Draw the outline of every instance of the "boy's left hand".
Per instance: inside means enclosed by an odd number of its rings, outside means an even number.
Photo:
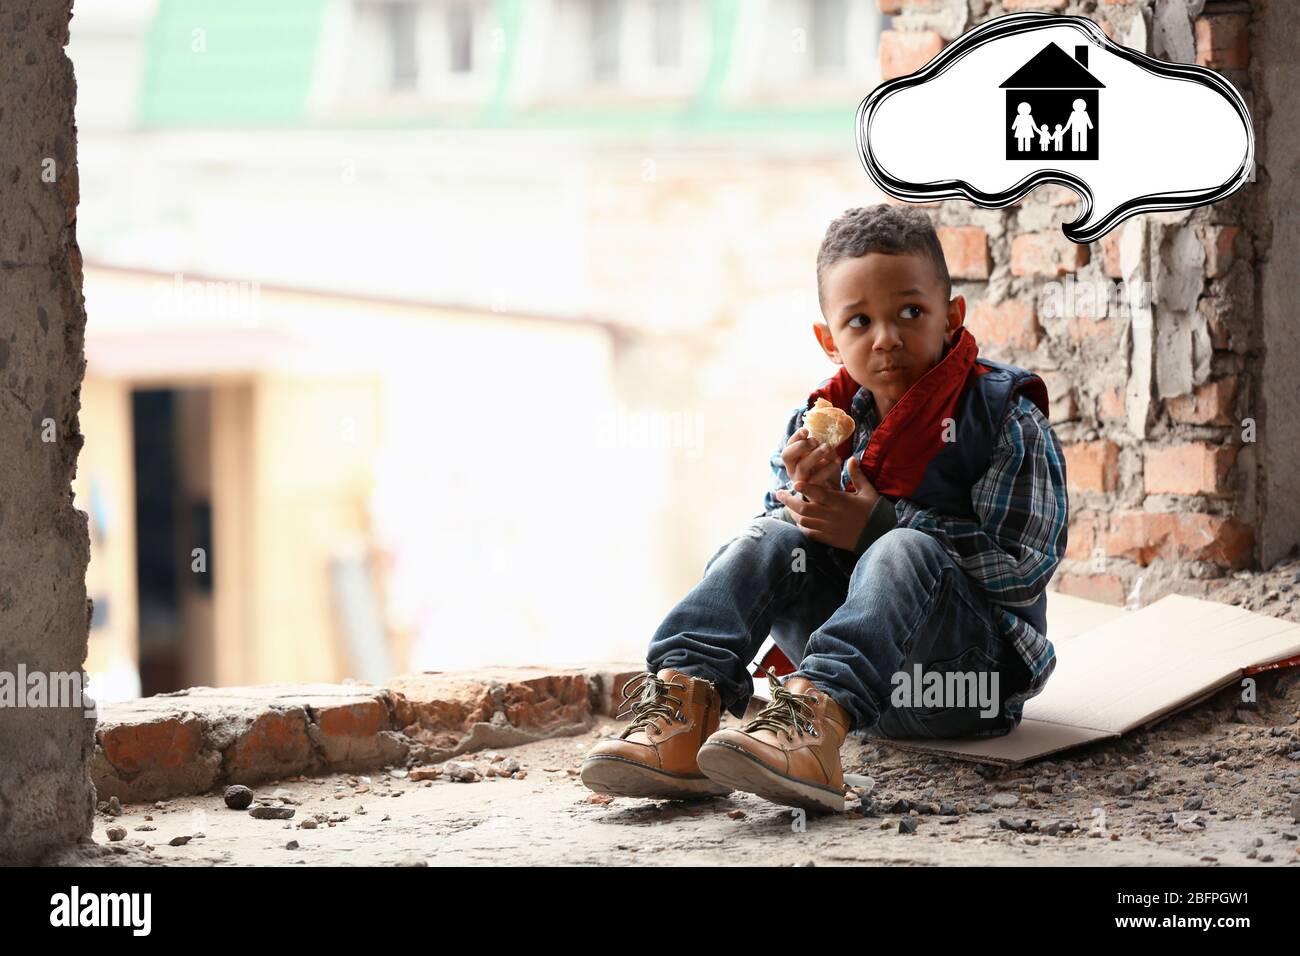
[[[802,499],[796,494],[780,489],[776,496],[789,510],[799,528],[812,540],[847,550],[853,550],[869,518],[879,496],[862,471],[857,457],[853,455],[848,464],[849,476],[856,491],[849,492],[801,481],[795,481],[794,492],[802,492],[807,500]]]

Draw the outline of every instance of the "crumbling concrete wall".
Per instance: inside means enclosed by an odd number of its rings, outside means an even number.
[[[35,862],[48,850],[90,837],[95,797],[87,771],[94,745],[94,720],[86,717],[84,707],[12,707],[19,674],[81,673],[87,650],[89,611],[84,581],[89,552],[86,515],[74,507],[70,487],[82,441],[78,425],[79,391],[84,369],[83,340],[85,321],[80,257],[75,238],[77,185],[74,75],[66,54],[72,0],[6,0],[0,11],[0,340],[0,674],[10,675],[10,706],[0,707],[0,862]]]
[[[1259,399],[1267,440],[1259,442],[1260,512],[1267,519],[1259,525],[1261,563],[1265,566],[1286,555],[1300,537],[1300,323],[1295,304],[1300,285],[1300,175],[1296,165],[1300,152],[1300,12],[1292,0],[1267,0],[1253,19],[1250,38],[1252,56],[1250,72],[1252,88],[1256,91],[1255,110],[1260,132],[1255,216],[1261,225],[1258,280],[1263,357]]]
[[[1043,373],[1052,398],[1051,418],[1065,449],[1072,515],[1068,553],[1056,580],[1062,590],[1113,603],[1144,604],[1170,590],[1195,591],[1203,580],[1275,560],[1300,539],[1296,449],[1300,440],[1299,348],[1287,294],[1295,288],[1297,230],[1288,202],[1294,193],[1295,124],[1264,137],[1261,89],[1271,101],[1295,86],[1295,49],[1300,13],[1292,3],[1203,0],[877,0],[894,21],[881,38],[881,61],[887,77],[913,72],[959,34],[994,16],[1029,9],[1093,18],[1114,41],[1169,61],[1197,63],[1220,72],[1241,91],[1256,123],[1258,180],[1211,207],[1135,217],[1090,247],[1068,242],[1059,227],[1080,215],[1076,196],[1065,188],[1041,187],[1006,209],[982,210],[960,202],[931,204],[958,292],[967,297],[969,326],[985,353]],[[1251,47],[1268,35],[1262,55]],[[1283,118],[1274,103],[1271,123]]]

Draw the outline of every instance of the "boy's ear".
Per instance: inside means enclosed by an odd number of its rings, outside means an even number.
[[[818,341],[823,350],[832,361],[838,364],[843,364],[837,348],[830,333],[829,326],[823,322],[814,322],[812,327]]]
[[[966,304],[963,296],[959,295],[951,300],[948,307],[948,326],[949,334],[953,333],[963,324],[966,311]]]

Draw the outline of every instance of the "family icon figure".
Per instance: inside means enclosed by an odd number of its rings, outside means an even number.
[[[1073,110],[1066,124],[1057,124],[1053,132],[1047,124],[1038,126],[1033,119],[1031,105],[1027,102],[1020,102],[1017,108],[1017,115],[1010,128],[1015,137],[1020,152],[1031,151],[1033,137],[1037,134],[1039,139],[1039,149],[1045,153],[1050,148],[1061,152],[1064,148],[1064,136],[1067,131],[1072,133],[1071,149],[1078,152],[1087,151],[1088,130],[1095,127],[1088,113],[1085,102],[1082,98],[1073,100]]]

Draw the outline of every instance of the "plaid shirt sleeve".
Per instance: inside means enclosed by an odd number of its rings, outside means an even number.
[[[762,512],[757,517],[768,515],[786,520],[791,520],[785,506],[774,496],[777,490],[790,487],[790,478],[782,460],[782,453],[791,436],[802,424],[802,416],[805,410],[805,404],[800,404],[791,413],[783,436],[770,458],[769,462],[773,478],[773,485],[764,495]]]
[[[1046,418],[1029,398],[1022,396],[1011,406],[997,439],[987,471],[972,488],[972,503],[979,521],[945,515],[900,497],[895,504],[898,526],[919,529],[935,537],[956,562],[984,588],[991,600],[1004,605],[1021,606],[1033,603],[1044,590],[1065,552],[1068,530],[1068,509],[1063,452]]]

